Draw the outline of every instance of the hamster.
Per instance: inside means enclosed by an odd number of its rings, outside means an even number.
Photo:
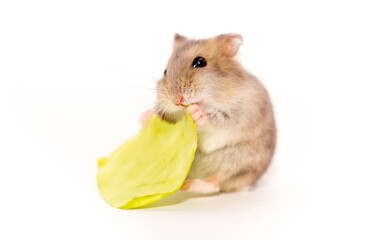
[[[276,142],[276,129],[272,105],[268,94],[261,82],[243,68],[235,58],[243,41],[242,36],[238,34],[225,34],[207,39],[197,40],[191,40],[176,33],[174,40],[173,52],[164,71],[164,76],[157,82],[157,100],[154,112],[167,122],[175,122],[181,119],[187,110],[196,125],[198,137],[198,145],[191,168],[181,190],[199,193],[234,192],[252,187],[270,165],[274,153]],[[140,118],[143,123],[153,112],[147,111]]]

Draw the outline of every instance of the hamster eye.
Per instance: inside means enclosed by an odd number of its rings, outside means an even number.
[[[166,76],[167,70],[166,68],[164,71],[164,76]]]
[[[193,68],[201,67],[205,67],[207,63],[205,59],[204,58],[199,56],[200,57],[196,57],[193,62],[192,65]]]

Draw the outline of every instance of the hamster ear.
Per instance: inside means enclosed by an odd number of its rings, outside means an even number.
[[[180,45],[186,41],[187,41],[187,38],[177,33],[176,32],[174,39],[174,48],[175,48]]]
[[[223,56],[230,57],[232,57],[236,55],[239,49],[243,42],[243,39],[241,35],[239,34],[224,34],[226,35],[221,35],[217,38],[221,41],[222,52],[223,50]]]

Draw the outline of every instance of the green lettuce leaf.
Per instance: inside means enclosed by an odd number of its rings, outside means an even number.
[[[99,191],[104,200],[110,205],[122,209],[138,208],[150,203],[157,201],[174,193],[179,190],[185,179],[188,173],[193,160],[197,145],[196,127],[190,117],[187,113],[184,118],[175,124],[168,123],[155,116],[148,123],[138,134],[126,142],[116,150],[107,158],[101,158],[98,162],[98,173],[97,178]]]

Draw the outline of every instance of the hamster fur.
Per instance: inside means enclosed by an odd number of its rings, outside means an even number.
[[[187,110],[197,126],[198,140],[198,147],[187,179],[180,190],[202,193],[229,192],[239,191],[253,186],[266,170],[271,162],[274,153],[276,142],[276,129],[272,105],[268,94],[261,82],[243,68],[235,58],[242,41],[242,36],[238,34],[226,34],[203,40],[190,40],[176,33],[172,55],[168,62],[164,75],[157,85],[157,101],[154,111],[166,121],[175,122],[182,118]]]

